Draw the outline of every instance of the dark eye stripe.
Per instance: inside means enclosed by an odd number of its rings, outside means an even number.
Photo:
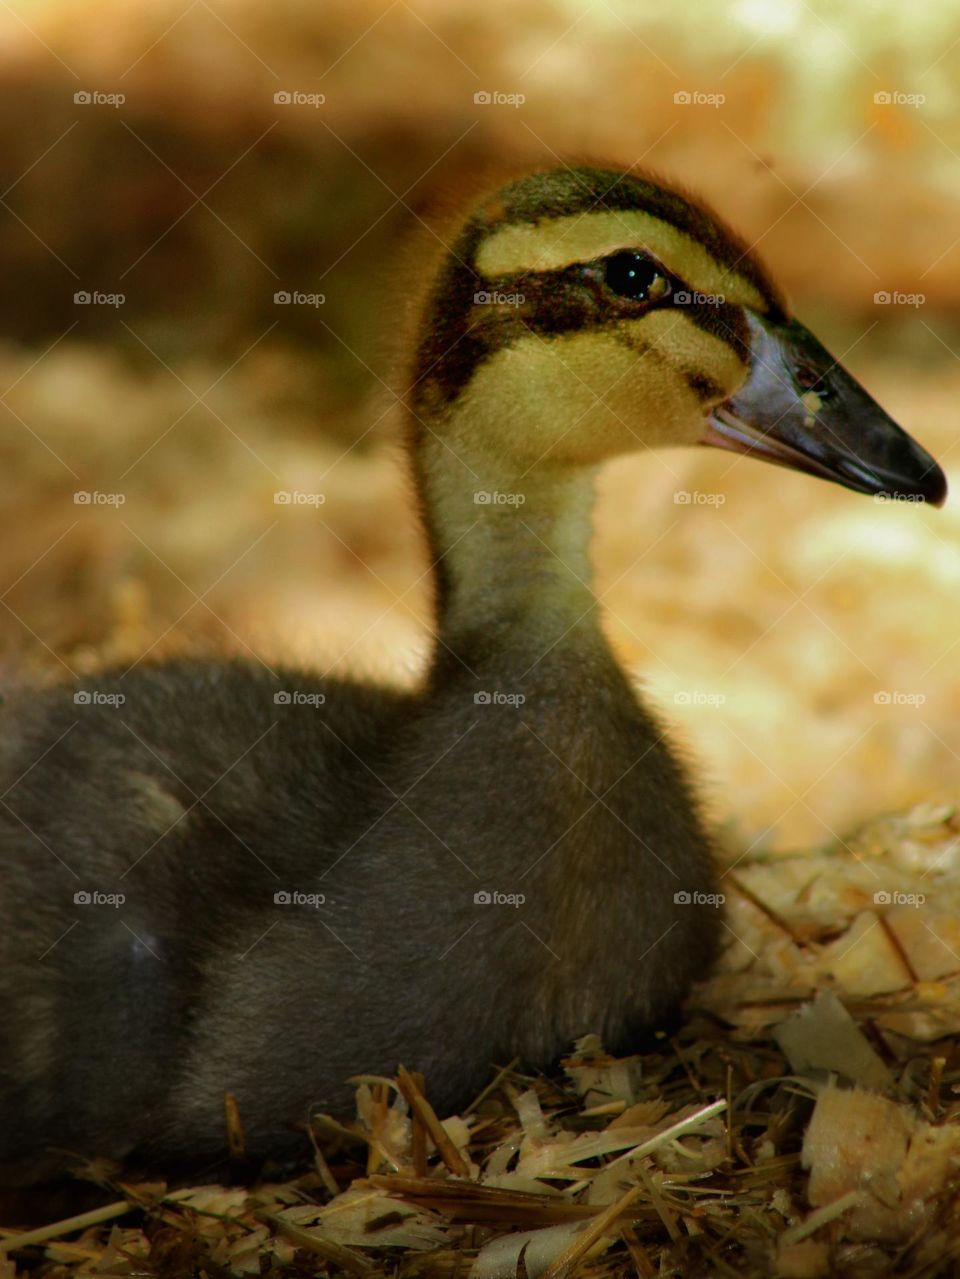
[[[413,373],[412,402],[415,413],[435,411],[438,403],[449,403],[463,390],[478,368],[491,355],[529,333],[548,340],[553,336],[580,330],[598,330],[620,324],[636,313],[643,315],[658,306],[671,307],[683,284],[663,275],[673,291],[637,311],[634,300],[612,293],[605,284],[606,258],[590,263],[579,263],[557,270],[488,278],[451,260],[437,283],[432,302],[432,322],[426,326]],[[747,328],[739,310],[731,305],[715,306],[691,304],[677,307],[689,321],[722,339],[742,357]]]
[[[687,383],[702,402],[715,402],[720,399],[723,394],[723,389],[708,374],[701,372],[685,372],[684,376]]]

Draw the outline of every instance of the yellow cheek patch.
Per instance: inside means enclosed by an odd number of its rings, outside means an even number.
[[[492,277],[558,269],[630,249],[647,250],[694,291],[723,297],[731,305],[748,307],[764,315],[769,309],[767,300],[756,287],[740,273],[720,264],[703,244],[678,228],[642,210],[616,211],[600,210],[584,214],[504,226],[492,234],[478,249],[475,265],[484,276]]]
[[[678,308],[664,308],[621,325],[621,340],[631,346],[644,345],[662,356],[674,368],[684,375],[704,375],[722,389],[722,399],[733,394],[743,382],[747,367],[727,341],[703,329]]]
[[[594,330],[559,336],[548,341],[531,336],[523,338],[483,362],[453,408],[447,437],[456,452],[460,442],[483,440],[486,447],[521,471],[540,465],[596,464],[619,453],[664,445],[695,443],[702,431],[703,405],[675,363],[675,351],[650,339],[650,349],[643,351],[639,332],[636,346],[611,331]],[[678,324],[683,328],[692,323],[682,317]]]

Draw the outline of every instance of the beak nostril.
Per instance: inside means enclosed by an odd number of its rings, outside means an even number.
[[[804,390],[817,390],[818,393],[822,393],[818,384],[822,375],[815,369],[811,366],[806,364],[800,364],[795,371],[795,382]]]
[[[828,398],[834,393],[827,379],[827,373],[820,371],[808,364],[801,364],[795,369],[794,379],[798,387],[804,392],[814,392],[822,401]]]

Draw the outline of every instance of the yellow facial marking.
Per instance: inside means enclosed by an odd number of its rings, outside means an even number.
[[[634,337],[661,353],[668,362],[682,373],[704,375],[720,387],[725,398],[738,388],[744,377],[747,367],[727,341],[703,329],[680,310],[661,309],[635,320],[625,322],[621,327],[629,342]]]
[[[704,407],[684,376],[685,367],[702,371],[734,390],[742,380],[745,370],[721,340],[703,333],[687,317],[668,317],[677,327],[669,336],[660,332],[660,321],[644,329],[653,314],[617,330],[590,330],[561,335],[546,341],[534,336],[524,337],[485,360],[457,401],[448,439],[483,440],[489,451],[517,469],[596,464],[619,453],[670,444],[695,443],[702,430]]]
[[[591,213],[505,226],[491,235],[480,247],[476,259],[477,270],[489,277],[558,269],[581,261],[585,262],[626,249],[646,249],[660,260],[666,269],[680,278],[694,291],[714,295],[722,294],[727,302],[766,314],[769,305],[758,289],[738,272],[720,264],[702,243],[656,216],[640,210],[614,211],[602,210]]]
[[[808,414],[814,415],[820,411],[822,407],[822,400],[820,396],[817,392],[810,390],[801,395],[800,399]]]

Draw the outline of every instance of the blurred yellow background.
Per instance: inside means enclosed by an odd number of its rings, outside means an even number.
[[[202,646],[413,680],[422,662],[430,620],[424,558],[396,445],[395,335],[404,302],[396,283],[421,262],[415,235],[435,206],[499,164],[587,159],[650,169],[701,193],[762,252],[802,319],[960,482],[960,4],[704,2],[666,7],[647,0],[538,0],[534,3],[146,0],[137,6],[13,0],[0,10],[0,133],[5,176],[0,217],[0,410],[0,601],[7,681],[20,662],[57,672]],[[734,841],[781,846],[832,839],[863,818],[922,799],[960,795],[960,510],[895,507],[753,461],[706,451],[620,460],[602,478],[594,556],[611,639],[695,760],[710,813]],[[279,489],[324,493],[321,507],[276,506]],[[77,491],[123,494],[123,505],[75,502]],[[276,292],[322,295],[322,304],[276,304]]]

